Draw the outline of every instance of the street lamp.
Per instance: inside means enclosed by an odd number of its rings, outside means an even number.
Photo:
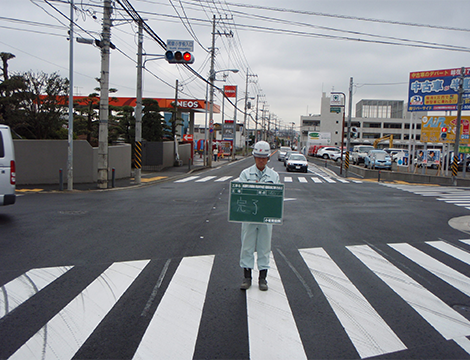
[[[210,122],[210,128],[213,129],[213,107],[214,85],[214,81],[216,81],[216,74],[220,72],[231,72],[236,73],[240,70],[236,69],[229,69],[214,71],[213,68],[213,64],[211,64],[211,69],[209,77],[210,87],[210,98],[209,103],[210,110],[209,114]],[[206,108],[205,131],[204,155],[205,160],[207,155],[206,152],[206,147],[205,145],[207,141],[207,84],[206,86]],[[209,136],[209,143],[210,155],[208,158],[208,166],[211,167],[212,165],[212,136]]]

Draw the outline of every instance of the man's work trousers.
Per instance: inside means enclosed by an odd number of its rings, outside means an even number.
[[[241,242],[242,242],[240,258],[240,267],[245,268],[254,269],[254,252],[257,252],[257,260],[258,270],[265,270],[270,268],[269,264],[271,248],[272,224],[242,223],[241,234]]]

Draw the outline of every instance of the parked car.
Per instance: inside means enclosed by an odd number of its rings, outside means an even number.
[[[341,162],[341,150],[340,152],[334,153],[333,152],[330,156],[330,159],[334,160],[336,162]],[[343,151],[343,157],[342,155],[343,162],[346,158],[346,151]]]
[[[324,147],[320,149],[319,149],[317,153],[317,156],[326,159],[330,159],[332,154],[340,152],[340,149],[337,147]]]
[[[286,155],[287,152],[291,151],[290,147],[280,147],[278,154],[278,161],[284,161],[284,159]]]
[[[0,206],[7,205],[11,205],[15,203],[16,199],[15,191],[16,187],[16,166],[14,152],[14,146],[9,126],[0,124]]]
[[[289,157],[286,164],[286,170],[289,171],[301,171],[306,173],[308,170],[308,163],[304,155],[297,153],[292,153]]]
[[[374,168],[386,169],[391,170],[392,168],[392,163],[390,155],[385,151],[383,150],[370,150],[364,158],[364,167],[373,169]]]
[[[364,162],[365,157],[369,151],[374,150],[374,147],[370,145],[357,145],[353,147],[353,149],[351,157],[353,165],[356,165]]]

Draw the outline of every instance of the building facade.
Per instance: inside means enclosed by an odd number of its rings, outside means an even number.
[[[371,145],[378,139],[385,138],[379,143],[379,147],[389,147],[388,135],[393,135],[393,148],[408,148],[411,139],[415,146],[420,147],[424,145],[420,140],[421,117],[426,116],[426,112],[416,113],[410,113],[406,111],[406,107],[403,100],[361,100],[356,105],[355,117],[351,117],[351,133],[350,146],[365,144]],[[315,115],[301,116],[301,146],[320,145],[341,146],[344,136],[344,147],[346,143],[348,118],[344,113],[344,107],[341,107],[340,112],[330,112],[330,97],[323,93],[321,101],[321,114]],[[343,130],[343,115],[346,122]]]

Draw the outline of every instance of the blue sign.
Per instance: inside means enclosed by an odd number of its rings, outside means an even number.
[[[455,69],[414,72],[410,73],[408,104],[408,111],[412,112],[417,111],[442,111],[457,110],[458,96],[458,90],[460,82],[461,68]],[[470,90],[470,68],[465,68],[464,78],[463,85],[464,92]],[[462,110],[470,110],[470,93],[464,94]]]

